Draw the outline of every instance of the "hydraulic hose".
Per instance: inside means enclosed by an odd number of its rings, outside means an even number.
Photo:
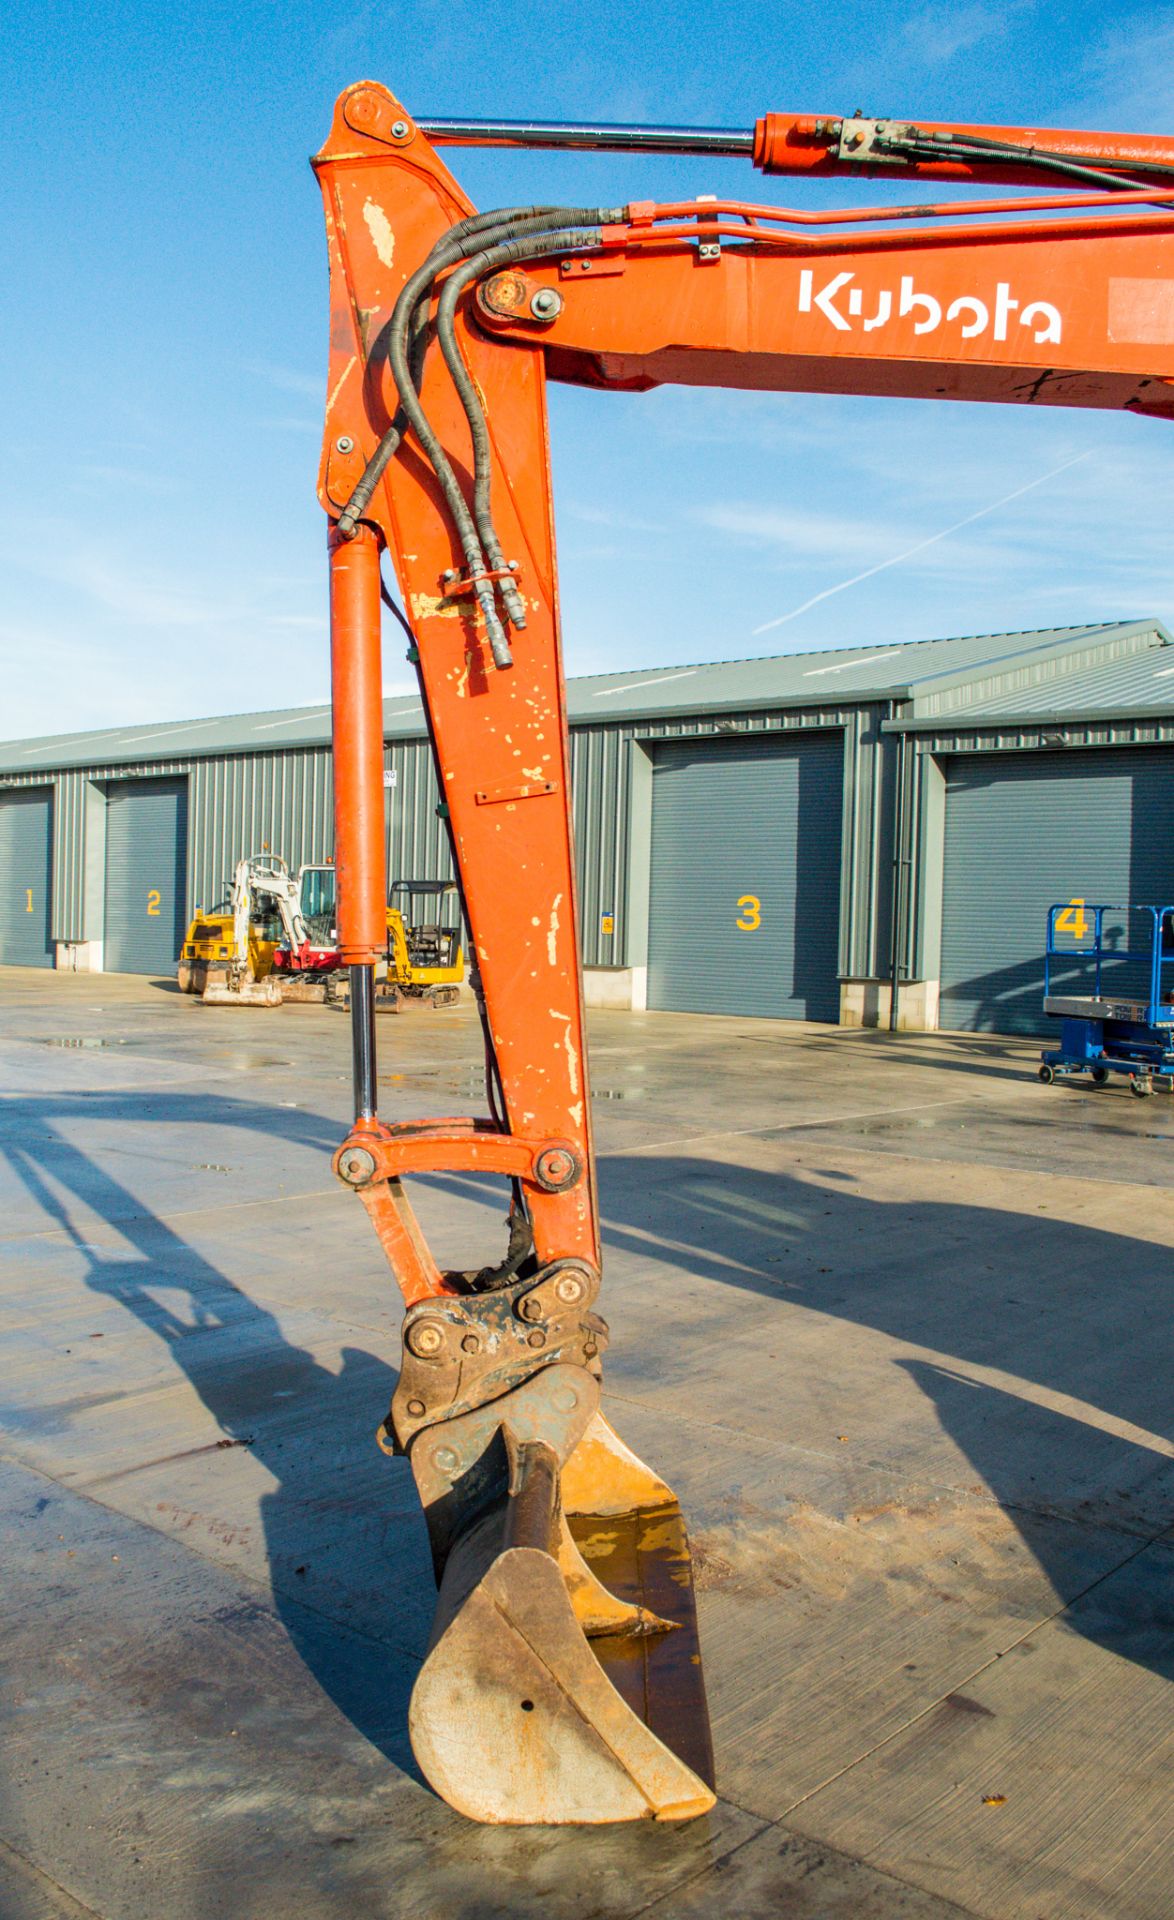
[[[1097,187],[1135,190],[1139,182],[1118,174],[1090,167],[1074,159],[1008,143],[989,140],[977,135],[937,135],[911,129],[905,134],[877,136],[877,150],[911,160],[958,160],[990,165],[999,161],[1056,173]]]
[[[498,613],[492,582],[483,577],[488,570],[505,572],[505,561],[487,509],[471,512],[445,452],[422,407],[419,388],[427,345],[427,315],[435,282],[440,272],[464,259],[477,241],[501,243],[545,229],[546,245],[562,249],[582,242],[578,235],[583,221],[622,217],[622,210],[533,208],[506,209],[471,217],[445,234],[402,289],[388,326],[388,360],[401,402],[397,413],[340,516],[339,534],[350,538],[407,426],[411,426],[440,483],[485,622],[495,664],[505,668],[512,663],[508,640]],[[488,437],[482,412],[462,363],[465,389],[461,394],[475,439],[475,469],[480,469],[484,494],[488,469]],[[509,617],[517,627],[525,624],[525,604],[513,583],[503,583],[503,600]]]
[[[478,534],[491,567],[503,572],[509,569],[492,519],[490,438],[483,408],[457,340],[454,321],[457,304],[466,287],[476,280],[507,265],[597,244],[602,237],[602,220],[615,217],[613,209],[576,210],[571,216],[577,223],[527,240],[518,235],[493,246],[484,246],[448,276],[441,291],[436,320],[438,342],[468,420],[474,455],[473,512]],[[515,584],[508,578],[501,583],[502,598],[514,627],[525,626],[525,604]]]
[[[558,209],[536,206],[501,209],[467,217],[450,228],[435,245],[409,284],[419,280],[422,288],[428,285],[447,262],[446,255],[453,260],[461,258],[463,242],[507,222],[555,213]],[[401,409],[382,438],[339,517],[338,530],[343,539],[351,538],[388,463],[398,449],[407,420]]]

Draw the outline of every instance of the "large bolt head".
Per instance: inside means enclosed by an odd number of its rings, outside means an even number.
[[[555,288],[544,287],[538,289],[533,295],[530,302],[530,311],[535,318],[546,321],[553,321],[563,309],[563,298]]]
[[[568,1148],[552,1147],[541,1151],[536,1158],[535,1173],[538,1182],[549,1191],[561,1191],[574,1184],[579,1172],[574,1154]]]
[[[520,1317],[527,1322],[533,1322],[544,1318],[542,1303],[536,1295],[529,1295],[522,1298],[518,1304],[518,1312]]]
[[[563,1305],[573,1305],[582,1299],[586,1291],[586,1277],[577,1271],[567,1270],[560,1275],[555,1285],[555,1295]]]
[[[444,1344],[444,1330],[441,1324],[434,1320],[423,1319],[410,1326],[405,1335],[406,1343],[411,1351],[418,1356],[425,1357],[435,1355]]]
[[[342,1157],[339,1163],[339,1172],[344,1181],[353,1186],[359,1186],[371,1179],[376,1170],[376,1163],[373,1155],[365,1148],[351,1148]]]

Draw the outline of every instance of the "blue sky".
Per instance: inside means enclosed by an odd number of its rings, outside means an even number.
[[[314,494],[325,359],[326,286],[320,203],[306,157],[325,137],[336,92],[362,76],[385,80],[415,112],[747,125],[768,109],[1171,131],[1174,6],[1018,0],[860,5],[858,0],[650,0],[638,7],[593,0],[365,4],[55,4],[10,13],[0,53],[6,177],[4,251],[10,289],[0,322],[7,444],[0,526],[0,737],[321,701],[328,684],[323,519]],[[567,668],[571,673],[1155,613],[1174,623],[1169,497],[1174,447],[1162,425],[1091,413],[663,389],[640,397],[553,389],[552,416]],[[861,190],[765,180],[741,162],[463,152],[449,160],[481,206],[544,198],[604,201],[717,192],[792,204],[849,200]],[[756,630],[1046,474],[1055,476],[1021,498],[764,633]],[[411,685],[394,632],[387,634],[388,690]]]

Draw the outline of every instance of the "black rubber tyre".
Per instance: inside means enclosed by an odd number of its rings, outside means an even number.
[[[1104,1086],[1109,1078],[1109,1070],[1102,1066],[1096,1066],[1091,1069],[1091,1077],[1094,1084],[1098,1086]]]
[[[1038,1068],[1038,1077],[1041,1083],[1048,1085],[1052,1084],[1055,1079],[1055,1072],[1053,1067],[1045,1063]]]

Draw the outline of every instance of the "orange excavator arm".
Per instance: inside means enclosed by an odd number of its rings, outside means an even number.
[[[328,399],[319,491],[330,525],[336,839],[341,957],[351,967],[356,1119],[334,1165],[364,1201],[406,1300],[403,1370],[381,1444],[409,1457],[428,1519],[440,1592],[433,1642],[412,1699],[412,1738],[424,1772],[455,1806],[482,1820],[541,1822],[690,1817],[712,1804],[712,1771],[683,1523],[670,1489],[620,1443],[600,1413],[600,1251],[583,1016],[545,392],[547,378],[631,390],[666,382],[1174,411],[1174,141],[1129,136],[768,115],[746,133],[417,121],[382,87],[364,82],[340,96],[330,137],[315,162],[327,214],[331,299]],[[381,600],[402,619],[417,672],[467,925],[487,1059],[488,1114],[403,1123],[377,1114],[372,969],[385,941]],[[1021,197],[814,213],[720,199],[617,207],[516,207],[478,215],[437,151],[451,142],[741,154],[768,172],[1022,184]],[[441,1269],[405,1196],[405,1177],[441,1171],[497,1174],[511,1191],[509,1249],[475,1273]],[[398,603],[380,575],[385,548],[398,583]]]

